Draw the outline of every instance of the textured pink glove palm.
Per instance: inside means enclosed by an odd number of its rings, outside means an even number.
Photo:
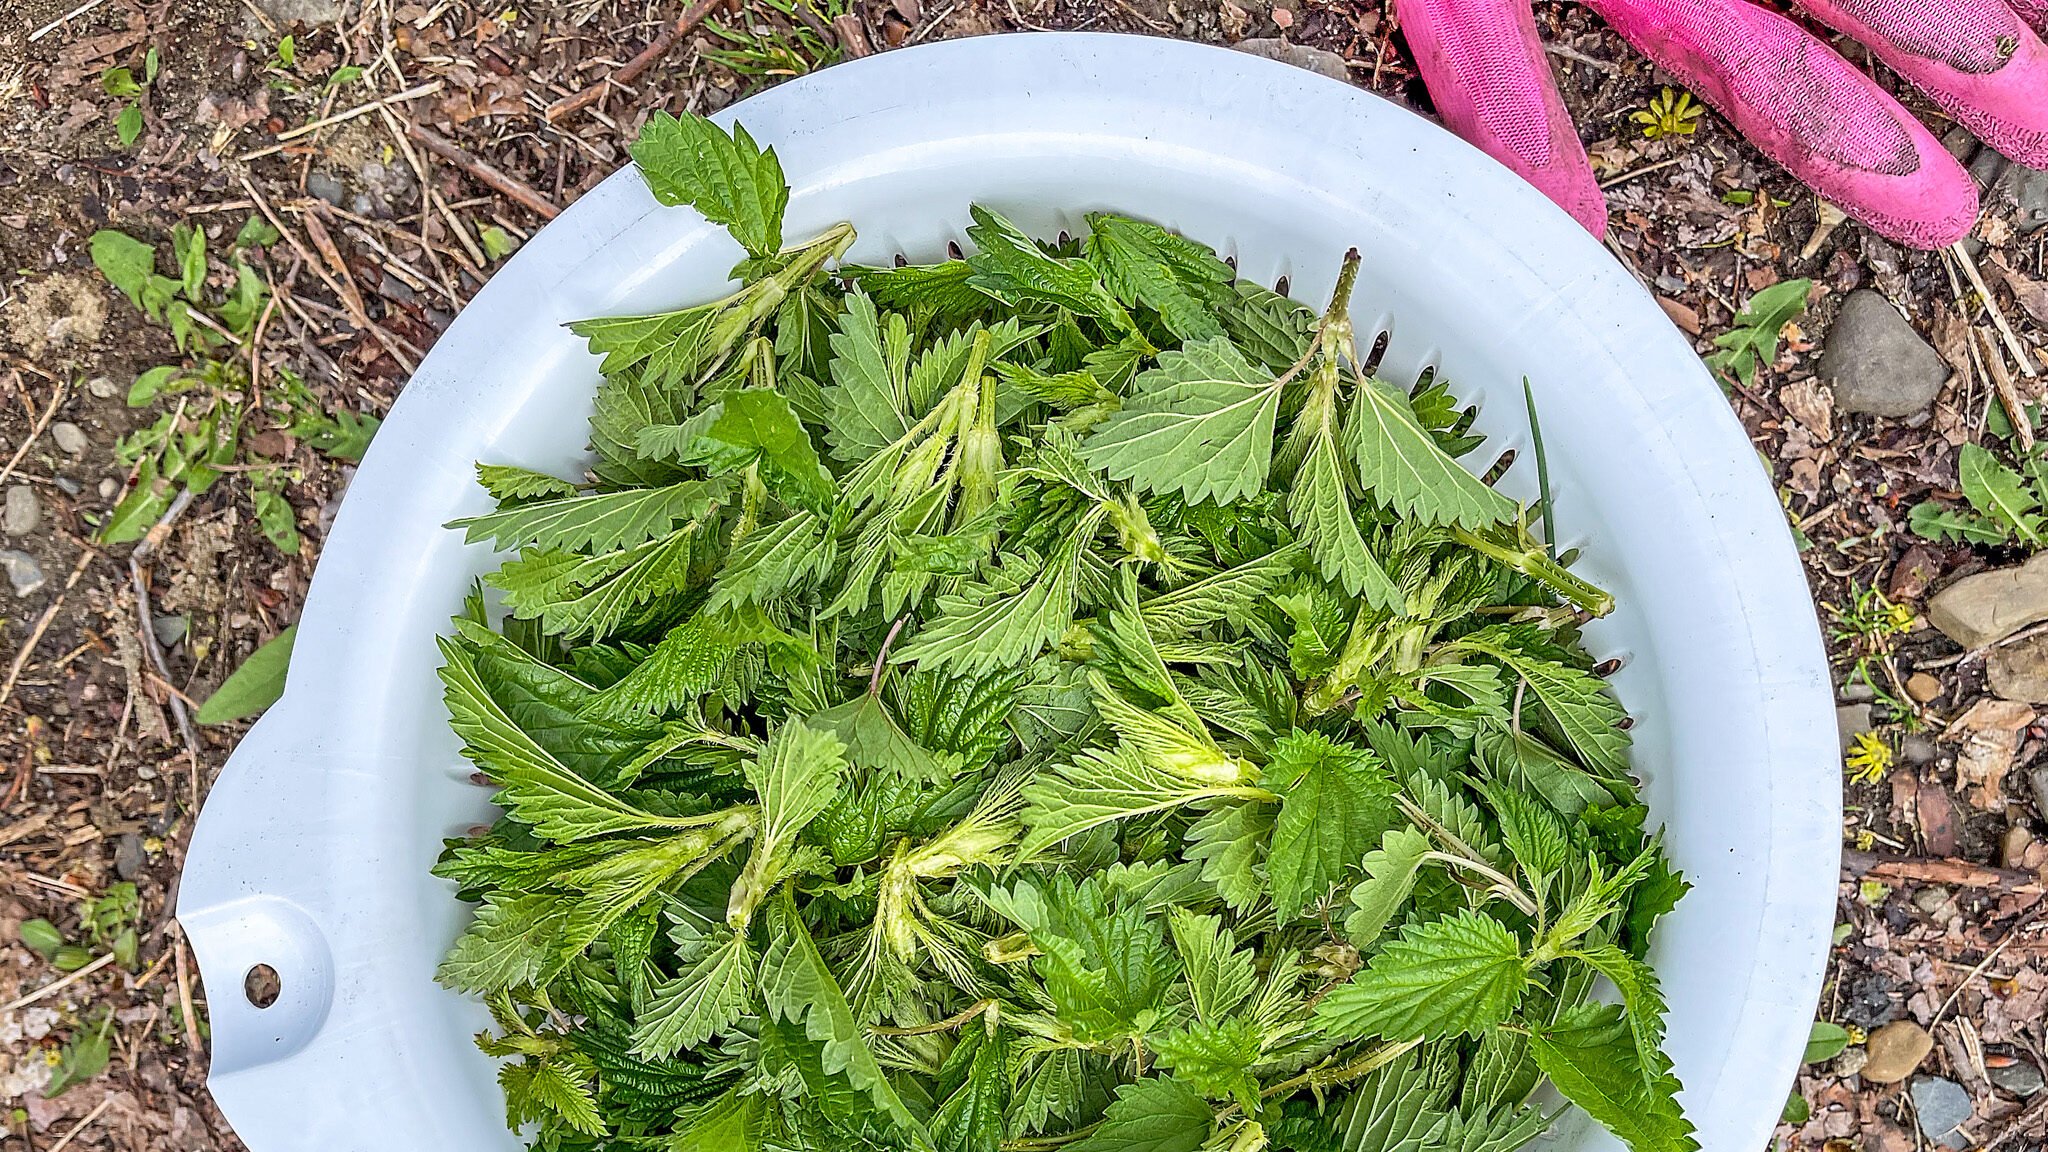
[[[1759,148],[1842,209],[1893,239],[1919,247],[1939,248],[1962,238],[1974,224],[1978,206],[1975,183],[1923,125],[1878,85],[1789,18],[1745,0],[1584,0],[1625,38],[1729,118]],[[1440,114],[1453,130],[1515,169],[1600,236],[1607,226],[1604,198],[1554,85],[1527,0],[1396,0],[1395,6]],[[2048,51],[2036,29],[2048,34],[2048,0],[1793,0],[1815,18],[1860,41],[1990,145],[2026,165],[2048,168]]]

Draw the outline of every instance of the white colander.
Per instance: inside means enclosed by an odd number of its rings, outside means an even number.
[[[1082,230],[1085,212],[1109,208],[1147,217],[1214,245],[1259,283],[1289,277],[1295,297],[1321,304],[1348,246],[1366,254],[1353,308],[1363,340],[1391,331],[1382,373],[1404,383],[1437,364],[1464,399],[1481,401],[1489,449],[1526,448],[1505,487],[1534,498],[1520,381],[1531,379],[1542,419],[1563,543],[1585,549],[1581,570],[1617,594],[1619,611],[1586,629],[1595,656],[1627,658],[1613,686],[1637,718],[1635,757],[1654,813],[1695,889],[1664,927],[1653,957],[1672,1005],[1669,1046],[1707,1152],[1755,1152],[1777,1118],[1809,1027],[1832,921],[1839,823],[1836,747],[1821,642],[1783,512],[1718,388],[1648,294],[1567,216],[1482,154],[1397,106],[1336,82],[1241,53],[1156,39],[1057,34],[959,40],[852,62],[750,99],[730,113],[777,150],[793,183],[786,234],[801,238],[844,218],[861,230],[850,260],[938,259],[981,201],[1040,235]],[[470,1044],[487,1019],[481,1005],[433,984],[434,965],[471,914],[429,870],[442,841],[493,814],[445,720],[433,640],[494,556],[441,525],[489,509],[471,469],[478,458],[578,475],[598,366],[564,321],[677,306],[718,295],[739,249],[690,209],[657,207],[636,173],[619,172],[562,214],[501,270],[435,346],[375,439],[331,533],[301,619],[288,690],[233,754],[198,821],[178,905],[209,992],[215,1099],[254,1152],[488,1152],[522,1146],[506,1129],[492,1062]],[[277,971],[282,995],[262,1009],[244,998],[245,973],[260,963]],[[1582,1125],[1552,1134],[1555,1149],[1619,1148]]]

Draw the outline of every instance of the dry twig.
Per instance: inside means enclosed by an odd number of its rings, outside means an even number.
[[[1868,876],[1875,879],[2006,891],[2018,895],[2040,895],[2048,892],[2037,876],[2022,871],[1992,867],[1958,859],[1888,856],[1846,848],[1843,852],[1843,872],[1850,877]]]
[[[519,203],[550,221],[560,214],[561,209],[541,193],[522,181],[473,156],[456,144],[415,122],[408,125],[408,134],[438,156],[456,165],[485,185]]]

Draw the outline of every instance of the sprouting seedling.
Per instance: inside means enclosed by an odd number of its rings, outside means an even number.
[[[1744,388],[1754,387],[1758,371],[1776,361],[1780,341],[1788,325],[1805,311],[1807,297],[1812,287],[1812,281],[1804,278],[1780,282],[1754,294],[1729,331],[1715,338],[1714,343],[1719,350],[1707,356],[1704,362],[1725,380],[1739,381]]]
[[[160,66],[159,52],[154,46],[145,52],[142,77],[138,80],[129,67],[109,68],[101,74],[102,89],[107,95],[124,101],[116,116],[115,125],[118,138],[124,148],[132,146],[142,133],[145,123],[141,102],[158,74]]]

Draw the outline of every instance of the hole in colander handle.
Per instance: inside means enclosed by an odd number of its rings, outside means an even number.
[[[258,894],[179,914],[179,920],[190,942],[207,991],[207,1017],[211,1032],[211,1074],[216,1077],[287,1058],[301,1050],[320,1030],[332,1001],[334,981],[332,958],[323,933],[313,919],[290,900]],[[259,1007],[251,998],[249,975],[261,967],[274,977],[275,998]],[[263,999],[274,989],[268,979],[258,981]]]

